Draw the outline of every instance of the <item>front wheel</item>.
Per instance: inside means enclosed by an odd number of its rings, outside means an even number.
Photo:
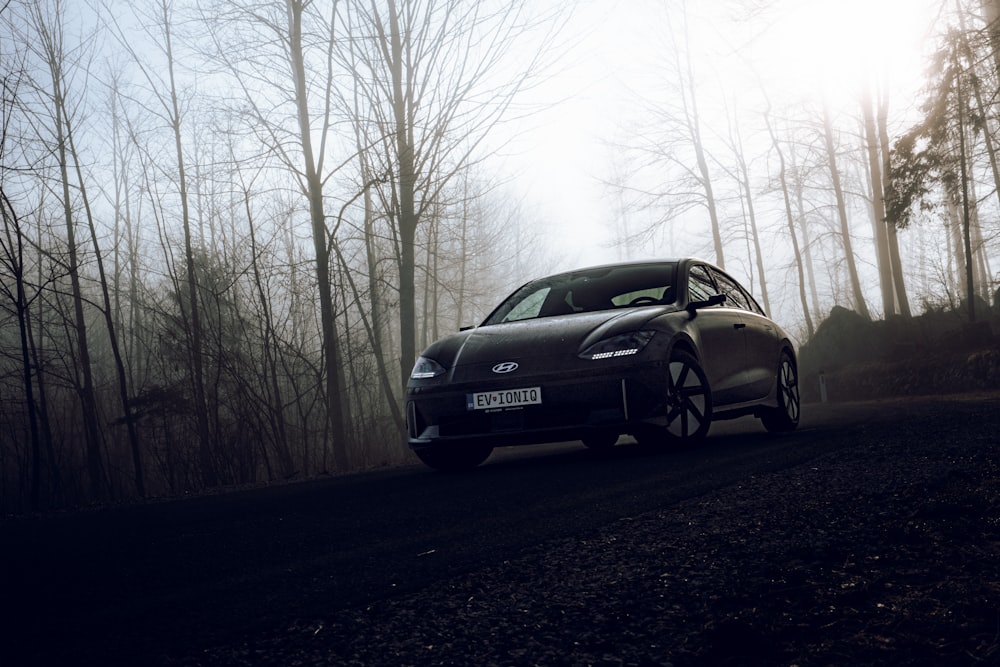
[[[492,447],[473,444],[449,444],[414,450],[418,458],[426,465],[436,470],[447,472],[459,472],[474,469],[486,460],[492,452]]]
[[[781,357],[778,368],[776,388],[778,407],[768,409],[761,414],[761,421],[766,430],[770,432],[786,432],[794,430],[799,423],[800,411],[800,400],[797,369],[794,361],[788,351],[783,351]]]
[[[671,355],[668,366],[665,414],[666,426],[641,434],[640,441],[655,444],[672,441],[683,446],[695,445],[701,442],[707,434],[711,424],[712,406],[711,393],[707,377],[696,358],[686,350],[674,350]]]

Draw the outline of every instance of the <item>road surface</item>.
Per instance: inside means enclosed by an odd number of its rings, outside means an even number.
[[[617,521],[657,511],[779,471],[808,466],[840,450],[849,450],[861,437],[904,438],[941,428],[939,416],[959,404],[963,415],[952,426],[964,437],[997,427],[997,420],[968,417],[998,412],[996,396],[806,406],[800,431],[784,436],[769,436],[750,418],[715,425],[705,445],[695,450],[653,453],[624,441],[608,453],[588,451],[578,443],[498,450],[488,462],[471,474],[438,474],[418,464],[334,478],[203,497],[38,518],[10,519],[0,524],[3,574],[3,664],[154,664],[294,624],[418,592],[455,577],[509,561],[567,539],[582,539]],[[922,430],[919,419],[937,419]]]

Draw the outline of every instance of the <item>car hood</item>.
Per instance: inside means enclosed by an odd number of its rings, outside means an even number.
[[[486,373],[497,363],[512,361],[518,363],[522,372],[543,372],[554,369],[566,369],[566,357],[575,358],[580,352],[602,339],[643,329],[654,318],[677,308],[666,306],[623,309],[557,316],[480,327],[445,338],[432,345],[422,354],[444,365],[455,381],[471,380]]]

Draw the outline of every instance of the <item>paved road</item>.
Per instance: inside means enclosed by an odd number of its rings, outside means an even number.
[[[442,579],[504,561],[545,542],[587,533],[614,521],[664,507],[767,472],[799,465],[841,447],[850,446],[852,433],[872,423],[894,419],[892,405],[871,403],[807,409],[802,429],[790,436],[770,437],[749,418],[715,426],[706,446],[696,450],[653,454],[625,443],[608,453],[592,453],[576,443],[498,451],[483,467],[470,474],[448,475],[431,472],[418,465],[325,480],[229,494],[0,524],[4,614],[0,660],[4,664],[153,664],[158,656],[183,654],[300,619],[320,617],[331,611],[417,590]]]

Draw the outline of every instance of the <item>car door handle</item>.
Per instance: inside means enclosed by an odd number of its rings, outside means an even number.
[[[733,325],[734,329],[742,329],[746,327],[746,323],[734,323]]]

